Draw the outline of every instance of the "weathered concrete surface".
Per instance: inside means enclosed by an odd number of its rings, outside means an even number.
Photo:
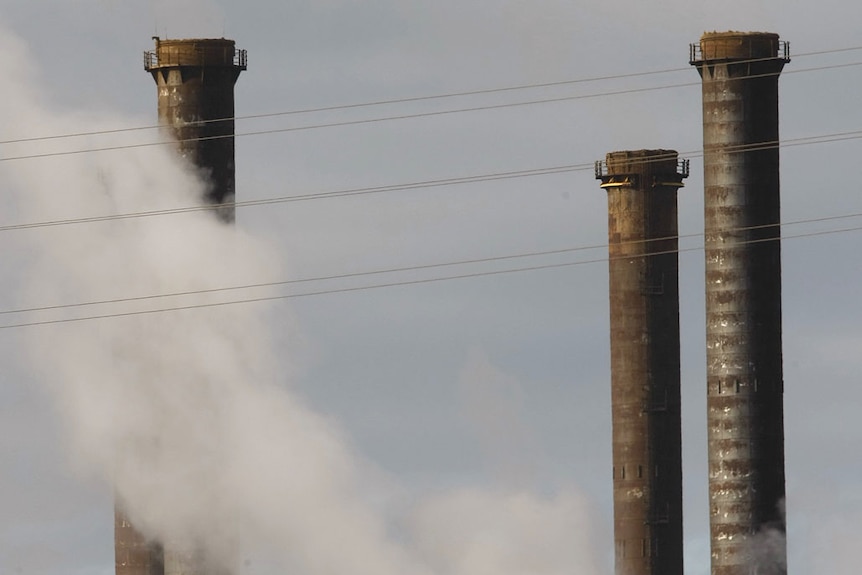
[[[683,575],[679,326],[677,192],[687,172],[687,164],[680,170],[675,150],[640,150],[608,153],[605,164],[598,163],[596,173],[608,195],[611,351],[615,565],[616,575]]]
[[[691,49],[692,61],[702,78],[704,151],[708,439],[712,575],[749,575],[756,572],[777,575],[786,571],[786,549],[773,550],[768,565],[758,565],[757,534],[765,530],[784,532],[783,501],[785,495],[781,321],[781,270],[778,123],[778,76],[788,59],[786,46],[775,33],[706,33]]]
[[[208,185],[206,196],[209,202],[222,206],[218,213],[226,221],[234,220],[235,174],[234,151],[234,85],[241,71],[246,69],[246,51],[236,50],[234,40],[216,39],[156,40],[156,50],[145,54],[145,67],[152,75],[158,87],[158,111],[160,123],[170,129],[171,133],[177,140],[180,154],[196,167],[201,177]]]

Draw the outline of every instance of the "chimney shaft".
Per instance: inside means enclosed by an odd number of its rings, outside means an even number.
[[[677,191],[687,174],[688,162],[679,162],[675,150],[640,150],[608,153],[605,162],[596,162],[596,175],[608,196],[609,279],[610,297],[615,570],[617,575],[683,575],[683,562],[678,263]]]
[[[769,574],[785,573],[786,553],[783,542],[765,558],[754,536],[765,528],[784,531],[783,500],[785,496],[781,322],[781,289],[778,121],[778,75],[789,60],[787,46],[772,33],[705,33],[698,44],[691,45],[691,61],[702,77],[704,155],[708,441],[712,575],[750,575],[762,560],[770,562]]]
[[[201,178],[207,185],[206,198],[208,202],[221,206],[218,211],[220,218],[229,222],[234,220],[235,173],[234,154],[234,86],[241,71],[246,70],[246,51],[235,49],[235,41],[226,39],[203,39],[161,40],[155,37],[155,50],[145,53],[145,69],[151,73],[158,87],[158,111],[160,123],[168,128],[177,140],[180,154],[196,167]]]
[[[246,52],[235,48],[235,41],[226,39],[198,39],[164,40],[154,37],[156,50],[144,52],[144,66],[157,83],[159,120],[176,140],[179,154],[188,160],[206,186],[205,201],[217,205],[218,218],[229,223],[234,221],[235,174],[234,151],[234,85],[241,71],[246,70]],[[119,501],[115,504],[115,575],[225,575],[229,570],[216,566],[197,545],[180,545],[149,540],[132,524]]]

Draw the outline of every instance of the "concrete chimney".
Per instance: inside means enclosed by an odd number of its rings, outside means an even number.
[[[660,149],[610,152],[604,162],[596,162],[596,176],[608,196],[608,217],[612,408],[615,569],[616,575],[683,575],[683,552],[678,259],[677,191],[688,174],[688,161],[679,161],[677,151]]]
[[[219,206],[218,213],[224,221],[233,221],[235,214],[233,205],[235,192],[234,131],[234,86],[239,75],[247,67],[246,52],[235,48],[235,41],[226,39],[198,39],[162,40],[155,37],[155,51],[145,52],[145,69],[152,74],[158,88],[158,111],[160,123],[169,128],[178,142],[179,152],[197,169],[202,180],[207,183],[206,200]]]
[[[162,40],[155,36],[155,50],[143,53],[145,69],[152,74],[158,89],[158,112],[160,124],[166,127],[177,141],[178,152],[186,159],[206,185],[205,200],[215,206],[219,218],[228,223],[235,220],[234,103],[234,85],[241,71],[246,69],[246,51],[235,49],[235,41],[226,39],[196,39]],[[224,575],[230,571],[214,565],[199,546],[149,540],[133,525],[124,511],[121,501],[115,504],[115,575]]]
[[[773,33],[711,32],[690,47],[690,61],[702,77],[704,155],[708,441],[711,553],[712,575],[748,575],[758,572],[776,575],[786,572],[786,552],[782,537],[773,538],[768,558],[757,539],[757,533],[771,529],[784,534],[783,504],[785,495],[781,308],[781,268],[778,121],[778,76],[789,59],[788,45]]]

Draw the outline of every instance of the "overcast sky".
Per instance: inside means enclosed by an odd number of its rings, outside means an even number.
[[[319,277],[591,246],[594,250],[282,286],[274,294],[296,294],[605,258],[606,200],[590,165],[613,149],[672,148],[691,158],[691,176],[679,195],[682,248],[697,248],[702,225],[701,103],[697,72],[688,65],[688,48],[705,30],[775,31],[791,44],[791,60],[780,80],[781,138],[788,140],[862,130],[857,103],[862,79],[862,52],[857,31],[862,9],[848,2],[645,2],[330,0],[279,2],[64,0],[0,0],[4,94],[0,141],[94,129],[151,126],[156,118],[156,86],[143,68],[142,51],[152,49],[152,37],[230,37],[248,52],[248,68],[236,85],[237,117],[663,70],[659,74],[333,111],[237,120],[236,156],[238,200],[254,200],[572,165],[586,168],[558,174],[238,208],[241,247],[260,258],[224,257],[229,271],[217,277],[223,286]],[[589,554],[599,573],[612,572],[612,537],[609,344],[606,261],[555,268],[320,295],[240,306],[266,327],[260,347],[273,347],[277,386],[332,430],[364,482],[373,483],[389,534],[380,536],[446,573],[461,573],[471,562],[436,558],[427,534],[463,528],[464,538],[519,517],[501,502],[525,493],[536,506],[536,521],[579,549],[542,573],[582,573]],[[791,572],[851,574],[862,511],[858,446],[862,440],[860,286],[859,218],[792,224],[782,230],[788,550]],[[0,330],[0,574],[56,575],[113,573],[113,489],[96,448],[80,449],[81,414],[69,403],[62,369],[42,369],[66,362],[58,325]],[[156,134],[131,133],[119,140],[43,141],[23,146],[0,145],[0,226],[103,214],[99,202],[77,206],[65,186],[86,192],[87,182],[101,182],[109,196],[134,187],[103,171],[122,165],[135,166],[116,174],[147,173],[147,157],[138,149],[2,162],[10,156],[152,141]],[[692,575],[708,573],[703,271],[702,251],[680,253],[686,571]],[[785,223],[862,213],[855,173],[861,142],[852,138],[787,147],[781,151],[782,218]],[[120,281],[88,291],[78,275],[39,275],[47,229],[0,231],[0,310],[132,296]],[[294,131],[289,128],[560,98],[555,102]],[[266,564],[266,548],[244,550],[244,574],[280,573],[285,563]],[[67,251],[62,262],[100,276],[101,260],[87,250]],[[155,195],[172,172],[152,155],[152,176],[139,188]],[[31,196],[58,198],[55,211],[37,212],[26,206]],[[108,319],[85,323],[107,343],[116,340]],[[506,530],[507,544],[530,537],[530,522]],[[51,174],[62,165],[82,175],[81,185]],[[3,314],[0,327],[33,320],[32,314]],[[282,438],[261,432],[260,445],[282,445]],[[194,244],[186,227],[166,237]],[[234,300],[261,295],[248,289],[230,294]],[[273,535],[273,545],[289,546],[287,533]],[[121,259],[136,273],[134,253]]]

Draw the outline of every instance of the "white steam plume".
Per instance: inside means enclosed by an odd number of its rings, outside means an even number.
[[[252,541],[272,559],[273,571],[312,575],[354,573],[393,575],[512,573],[556,574],[597,572],[587,532],[587,507],[577,494],[566,492],[551,498],[522,493],[467,490],[430,498],[406,514],[405,533],[397,533],[364,491],[371,479],[336,425],[317,414],[285,389],[278,360],[284,350],[271,350],[265,304],[223,306],[50,325],[25,331],[32,364],[53,396],[68,433],[68,450],[77,467],[109,481],[134,523],[147,534],[165,541],[202,544],[212,557],[231,563],[235,538]],[[278,254],[239,228],[222,225],[209,213],[198,212],[33,229],[21,233],[37,255],[26,273],[26,304],[42,305],[201,290],[282,279]],[[9,162],[0,170],[6,188],[14,191],[22,221],[41,221],[166,209],[193,204],[201,187],[166,147],[145,147],[119,151]],[[11,33],[0,32],[2,116],[7,138],[43,133],[77,132],[142,122],[107,118],[59,116],[40,103],[34,82],[17,63],[32,62]],[[213,293],[68,311],[83,315],[213,303],[227,296]],[[69,143],[44,142],[6,150],[6,155],[51,151]],[[127,135],[76,144],[76,146],[128,144]],[[33,316],[33,320],[57,318],[57,314]]]
[[[757,570],[757,574],[768,575],[785,575],[787,571],[786,515],[785,499],[781,499],[778,505],[780,519],[774,524],[766,525],[750,538],[748,551]]]
[[[463,416],[474,429],[483,449],[486,459],[491,463],[496,475],[512,486],[530,485],[534,481],[541,454],[539,449],[523,422],[522,407],[524,392],[515,378],[504,373],[494,366],[482,351],[472,350],[460,375],[459,381]]]

